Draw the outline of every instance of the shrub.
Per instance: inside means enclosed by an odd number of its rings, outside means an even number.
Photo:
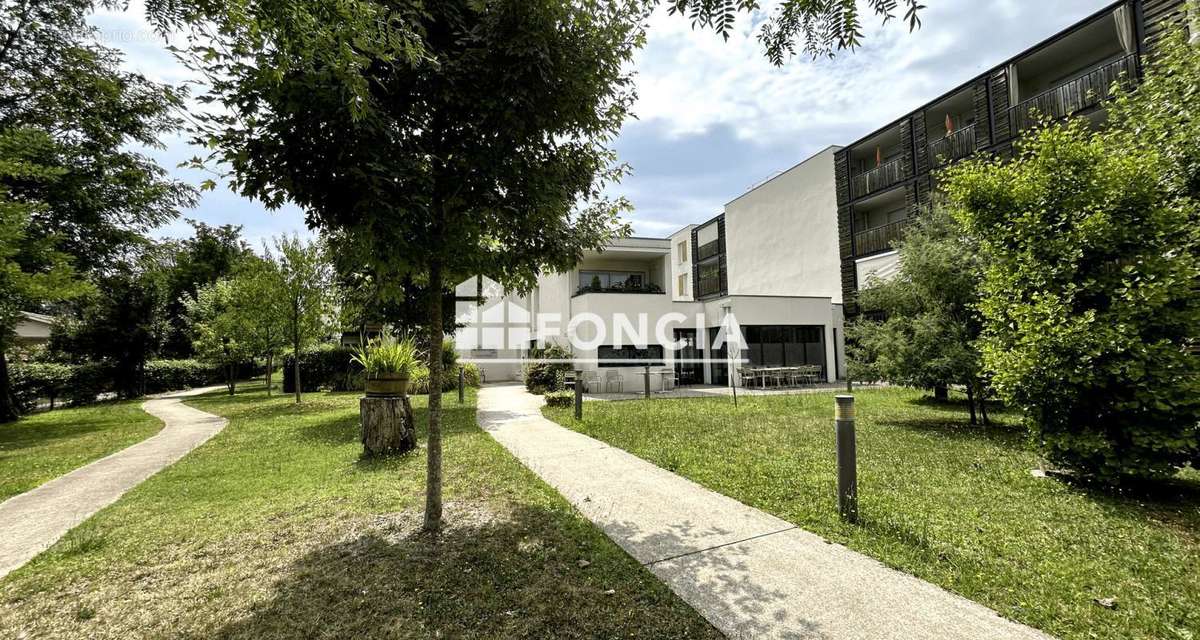
[[[67,386],[66,394],[72,405],[80,406],[95,402],[100,395],[111,392],[115,386],[115,366],[105,362],[91,362],[72,366],[72,374]]]
[[[530,391],[534,393],[563,390],[564,386],[563,382],[566,374],[572,371],[572,364],[568,362],[545,362],[545,360],[571,360],[573,356],[568,350],[557,345],[552,345],[546,348],[532,350],[530,355],[531,361],[526,363],[524,369],[525,386]]]
[[[574,393],[567,391],[553,391],[545,394],[546,405],[550,407],[559,407],[561,408],[574,406]]]
[[[27,412],[35,408],[38,399],[43,398],[49,400],[52,406],[58,398],[62,397],[68,389],[75,370],[73,365],[53,363],[10,363],[9,368],[11,388],[20,411]]]
[[[354,352],[352,348],[329,344],[324,344],[301,352],[301,391],[306,392],[314,392],[322,388],[338,391],[358,390],[362,388],[361,366],[352,363]],[[295,387],[295,359],[292,353],[284,358],[283,392],[294,393]]]
[[[985,277],[980,306],[985,319],[983,358],[1005,400],[1024,409],[1030,428],[1050,460],[1112,482],[1126,476],[1163,476],[1200,457],[1200,392],[1200,358],[1191,352],[1200,322],[1200,297],[1195,294],[1200,271],[1200,206],[1163,177],[1172,173],[1171,154],[1144,148],[1121,132],[1094,133],[1077,121],[1032,133],[1013,162],[969,162],[952,169],[947,183],[959,218],[994,260]],[[1194,107],[1180,111],[1183,115],[1200,110],[1199,93]]]
[[[429,371],[426,365],[419,365],[413,369],[410,379],[409,388],[409,393],[420,395],[429,393]],[[462,366],[464,373],[464,381],[468,387],[476,387],[481,386],[479,368],[471,362]],[[443,375],[442,392],[454,391],[457,387],[458,381],[457,364],[454,369],[445,371]]]
[[[145,366],[144,385],[144,393],[151,394],[183,389],[207,386],[220,383],[226,379],[223,367],[193,359],[181,360],[156,360],[147,362]]]

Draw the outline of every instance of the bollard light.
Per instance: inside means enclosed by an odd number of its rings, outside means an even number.
[[[855,410],[853,395],[840,395],[835,397],[835,421],[838,469],[838,495],[839,513],[844,520],[853,524],[858,522],[856,463]]]
[[[582,420],[583,414],[583,372],[580,370],[575,370],[575,376],[574,389],[575,393],[574,402],[574,412],[576,420]]]
[[[465,375],[464,369],[460,364],[458,371],[458,403],[463,405],[464,401]]]

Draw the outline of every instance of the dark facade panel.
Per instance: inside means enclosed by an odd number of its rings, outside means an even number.
[[[991,107],[988,83],[986,79],[978,79],[972,86],[976,136],[976,150],[983,150],[992,145]]]

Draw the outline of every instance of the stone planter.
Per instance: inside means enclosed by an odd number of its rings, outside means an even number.
[[[394,398],[404,396],[407,391],[409,380],[408,374],[392,373],[381,373],[366,377],[365,384],[366,396],[370,398]]]

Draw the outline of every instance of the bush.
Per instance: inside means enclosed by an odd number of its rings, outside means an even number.
[[[354,352],[352,348],[328,344],[324,344],[301,352],[301,391],[306,392],[314,392],[324,388],[334,391],[349,391],[363,389],[361,367],[352,363]],[[295,393],[295,359],[293,353],[284,357],[283,388],[284,393]]]
[[[38,399],[43,398],[49,400],[52,405],[65,394],[74,375],[75,366],[55,363],[10,363],[9,368],[11,388],[20,411],[27,412],[35,409]]]
[[[546,405],[550,407],[557,407],[562,408],[574,406],[574,393],[567,391],[554,391],[545,394]]]
[[[72,405],[79,406],[95,402],[100,395],[111,392],[115,387],[115,366],[105,362],[90,362],[72,366],[72,374],[65,393]]]
[[[426,365],[420,365],[414,369],[410,378],[409,393],[418,395],[429,394],[429,371]],[[476,365],[469,363],[463,366],[465,383],[469,387],[479,387],[481,383],[479,370]],[[443,377],[442,392],[448,392],[453,391],[457,388],[458,380],[457,364],[454,369],[445,371]]]
[[[571,360],[573,355],[563,347],[552,345],[544,349],[533,349],[530,355],[531,361],[526,364],[524,368],[525,387],[533,393],[540,393],[548,391],[560,391],[564,389],[564,381],[566,374],[572,371],[572,364],[568,362],[560,363],[546,362],[542,360]]]
[[[145,366],[144,383],[144,393],[151,394],[212,385],[224,382],[226,375],[222,366],[207,363],[192,359],[181,360],[156,360],[147,362]]]
[[[1200,267],[1200,208],[1189,192],[1164,178],[1176,172],[1171,160],[1195,149],[1195,140],[1165,141],[1164,149],[1144,148],[1135,128],[1154,117],[1129,118],[1131,129],[1094,133],[1080,121],[1043,129],[1024,140],[1019,157],[1007,164],[976,160],[952,168],[947,183],[959,218],[994,262],[985,277],[980,307],[985,319],[983,357],[1004,400],[1025,410],[1033,434],[1052,461],[1112,482],[1127,476],[1166,476],[1200,456],[1200,358],[1191,352],[1200,322],[1200,296],[1195,295]],[[1196,69],[1189,71],[1191,104],[1180,106],[1177,114],[1187,120],[1200,109],[1200,94],[1193,89],[1200,78],[1200,53],[1196,53]]]

